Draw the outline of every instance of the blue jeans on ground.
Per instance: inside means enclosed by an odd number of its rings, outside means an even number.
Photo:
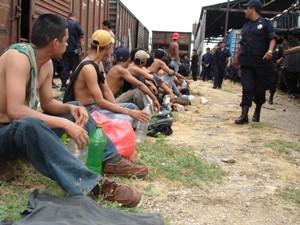
[[[44,175],[55,181],[67,192],[72,196],[87,194],[98,184],[101,179],[101,176],[91,171],[68,151],[60,140],[57,134],[64,132],[62,130],[56,129],[55,131],[50,129],[46,123],[36,118],[28,117],[14,121],[8,124],[0,124],[0,158],[6,160],[11,160],[16,158],[21,155],[28,159],[36,169]],[[108,140],[104,156],[106,160],[119,154],[110,140]],[[88,129],[94,126],[89,122],[85,128]]]
[[[168,86],[172,89],[173,92],[176,96],[180,96],[181,95],[174,81],[172,76],[168,75],[164,75],[163,74],[162,79],[167,82]]]

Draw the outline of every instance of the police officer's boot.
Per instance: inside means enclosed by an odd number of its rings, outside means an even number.
[[[255,122],[259,122],[260,121],[260,117],[261,109],[262,105],[256,105],[256,106],[253,116],[252,121]]]
[[[275,92],[271,92],[270,90],[269,104],[273,104],[273,100]]]
[[[242,109],[241,116],[236,120],[235,121],[236,124],[241,124],[248,123],[248,116],[249,106],[242,106]]]

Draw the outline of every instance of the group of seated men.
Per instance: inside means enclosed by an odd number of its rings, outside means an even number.
[[[113,54],[114,40],[109,32],[102,30],[95,31],[91,38],[91,45],[86,56],[74,72],[69,83],[72,88],[71,95],[65,97],[66,104],[53,98],[52,87],[53,65],[50,58],[61,58],[67,46],[68,32],[65,19],[52,14],[45,14],[38,17],[32,26],[31,43],[18,43],[11,45],[7,51],[0,57],[0,160],[12,160],[21,155],[27,159],[40,172],[55,181],[71,196],[89,194],[102,196],[107,200],[117,202],[127,207],[135,207],[139,202],[142,195],[134,188],[122,185],[91,171],[69,152],[59,138],[64,132],[76,142],[80,150],[88,143],[88,132],[94,129],[96,125],[89,113],[96,111],[100,112],[112,118],[131,119],[142,121],[149,121],[149,115],[141,111],[145,105],[144,98],[147,94],[152,100],[153,108],[159,111],[160,103],[160,93],[167,94],[175,101],[175,95],[179,95],[174,79],[182,77],[173,70],[169,68],[161,58],[165,56],[160,51],[156,52],[154,59],[146,52],[142,50],[137,50],[130,52],[125,48],[118,48],[115,52],[115,64],[105,76],[102,61],[107,56]],[[113,143],[108,138],[104,153],[103,170],[105,174],[120,176],[135,176],[139,178],[147,177],[148,171],[146,166],[136,164],[120,156]]]

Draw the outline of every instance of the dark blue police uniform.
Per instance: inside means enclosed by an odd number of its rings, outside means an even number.
[[[78,22],[74,20],[69,18],[67,21],[68,33],[69,33],[68,44],[66,51],[63,56],[63,68],[61,74],[62,87],[66,87],[66,83],[70,75],[70,71],[74,72],[80,61],[81,45],[80,40],[81,38],[84,34]]]
[[[262,59],[268,50],[271,39],[276,37],[273,26],[269,20],[261,17],[260,17],[254,21],[250,21],[244,25],[241,32],[240,53],[238,57],[241,68],[241,82],[243,89],[241,107],[246,106],[251,107],[253,101],[258,105],[262,105],[265,101],[265,94],[267,89],[270,84],[272,73],[272,62],[267,60]]]
[[[225,70],[227,62],[227,58],[231,56],[230,52],[228,48],[220,49],[220,48],[216,50],[215,54],[215,58],[217,69],[217,73],[215,74],[214,81],[214,88],[218,88],[221,89],[222,87],[222,83],[225,76]]]
[[[201,73],[203,81],[208,80],[212,79],[211,78],[211,69],[213,65],[214,56],[210,53],[205,53],[202,57],[202,73]],[[205,67],[205,65],[210,65],[207,67]]]

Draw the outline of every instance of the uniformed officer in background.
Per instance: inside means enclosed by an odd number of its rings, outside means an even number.
[[[276,44],[276,37],[273,26],[269,20],[261,17],[260,12],[263,6],[263,4],[258,0],[250,0],[245,4],[244,14],[245,12],[245,18],[249,20],[242,29],[241,33],[240,50],[238,58],[241,69],[242,98],[241,106],[242,110],[241,116],[234,122],[237,124],[241,124],[248,123],[248,112],[253,100],[255,102],[256,106],[252,121],[256,122],[260,122],[260,114],[262,105],[265,103],[266,97],[266,90],[269,88],[272,76],[272,54]]]
[[[214,55],[217,68],[217,70],[214,79],[214,83],[213,88],[216,89],[221,89],[222,87],[223,80],[225,76],[225,68],[230,66],[230,59],[231,55],[229,49],[227,48],[226,47],[225,41],[219,41],[217,49]]]

